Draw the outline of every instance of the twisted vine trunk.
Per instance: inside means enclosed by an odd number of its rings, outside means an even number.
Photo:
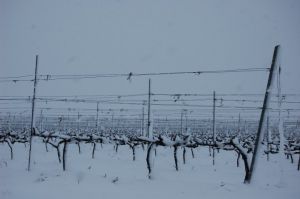
[[[194,160],[194,152],[192,147],[191,150],[192,157]]]
[[[94,156],[96,147],[96,143],[93,143],[92,157],[93,160],[94,158]]]
[[[46,152],[50,152],[48,150],[47,142],[45,142],[45,146]]]
[[[177,172],[178,170],[178,163],[177,154],[178,146],[176,145],[174,145],[174,154],[175,168]]]
[[[79,154],[81,154],[81,149],[80,144],[81,143],[77,142],[78,150]]]
[[[237,161],[237,167],[239,167],[239,162],[241,155],[237,150],[237,156],[238,154]]]
[[[132,151],[132,156],[134,162],[136,158],[135,153],[135,144],[128,144]]]
[[[153,151],[154,151],[156,147],[156,143],[151,143],[148,148],[147,152],[146,163],[147,161],[148,174],[148,178],[151,179],[153,178],[152,174],[153,168],[152,161],[153,155]]]
[[[248,180],[249,182],[250,176],[250,171],[248,162],[247,155],[243,153],[241,153],[242,158],[244,162],[245,175],[244,182],[245,184]]]
[[[231,139],[230,144],[235,148],[236,152],[240,154],[243,160],[244,164],[245,175],[244,179],[244,183],[247,183],[249,181],[251,173],[250,175],[250,168],[249,166],[247,154],[242,150],[242,148],[236,144],[235,144],[233,140],[232,141]]]
[[[60,164],[61,162],[61,157],[59,147],[58,145],[57,147],[55,147],[57,151],[57,154],[58,158]]]
[[[187,148],[183,147],[183,164],[187,163],[186,162],[186,149]]]
[[[10,157],[12,161],[13,159],[13,150],[11,145],[9,141],[5,140],[4,142],[6,142],[10,149]]]
[[[66,157],[67,149],[68,141],[64,141],[63,152],[63,171],[67,170],[66,169]]]
[[[133,157],[133,161],[135,161],[136,157],[135,152],[135,145],[133,145],[132,148]]]

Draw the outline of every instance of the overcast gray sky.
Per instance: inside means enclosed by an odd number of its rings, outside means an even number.
[[[12,76],[28,74],[33,74],[36,53],[40,55],[39,74],[81,74],[149,72],[191,71],[257,67],[270,67],[274,45],[281,44],[282,86],[284,93],[300,93],[299,81],[300,71],[299,61],[300,49],[300,0],[198,0],[55,0],[0,0],[0,66],[1,76]],[[215,75],[211,74],[207,75],[163,76],[153,78],[153,92],[160,93],[211,93],[214,89],[218,93],[263,93],[266,86],[267,72]],[[147,93],[147,78],[136,77],[130,82],[123,78],[110,78],[86,80],[67,80],[48,82],[40,82],[38,88],[38,95],[114,94]],[[0,83],[0,95],[32,95],[32,83],[24,82],[20,83]]]

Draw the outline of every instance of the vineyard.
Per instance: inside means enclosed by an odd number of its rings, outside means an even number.
[[[263,1],[219,0],[184,1],[168,0],[163,1],[123,0],[30,0],[24,1],[0,0],[0,199],[51,199],[55,198],[72,199],[90,198],[95,199],[200,199],[256,199],[298,199],[300,194],[300,89],[299,85],[300,23],[300,1],[292,0]]]
[[[52,194],[48,195],[47,190],[53,191],[55,197],[83,197],[88,192],[97,194],[97,186],[101,186],[100,190],[107,189],[108,193],[98,192],[103,197],[111,198],[120,197],[142,197],[149,193],[145,198],[173,196],[180,198],[184,195],[192,197],[196,194],[206,194],[209,198],[221,194],[227,197],[233,197],[237,194],[246,194],[249,188],[242,186],[249,172],[255,137],[255,130],[258,125],[251,127],[249,123],[246,128],[238,128],[227,124],[227,128],[217,128],[217,134],[215,143],[209,132],[210,127],[198,129],[199,133],[183,134],[178,134],[162,129],[150,139],[130,129],[123,130],[112,134],[113,128],[108,132],[102,130],[98,132],[94,130],[68,131],[39,131],[38,128],[34,128],[32,152],[31,172],[25,171],[29,146],[29,130],[17,131],[1,131],[1,179],[6,179],[6,185],[1,182],[3,190],[11,185],[18,192],[1,192],[4,198],[13,195],[19,197],[28,197],[33,194],[37,197],[52,198]],[[296,193],[298,183],[299,167],[299,127],[294,124],[285,124],[285,132],[286,138],[284,153],[284,160],[280,164],[280,141],[277,127],[270,124],[269,140],[266,136],[262,144],[264,150],[259,159],[258,176],[251,195],[245,196],[250,198],[254,195],[269,195],[269,189],[279,197],[293,197]],[[274,172],[278,172],[278,163],[284,170],[284,179],[285,184],[281,184]],[[163,187],[164,191],[151,194],[151,189],[159,189]],[[63,183],[66,190],[73,190],[69,193],[60,192]],[[25,183],[23,188],[13,186],[19,183]],[[286,192],[282,192],[281,189],[287,186],[291,188]],[[39,186],[38,190],[30,192],[23,191],[32,189]],[[23,179],[17,183],[12,179]],[[144,189],[145,184],[149,188],[149,192]],[[123,194],[119,196],[120,190],[124,189]],[[26,193],[21,195],[15,193]]]
[[[46,152],[49,152],[48,147],[53,147],[57,154],[58,162],[62,164],[63,170],[66,170],[66,158],[69,144],[77,145],[79,155],[81,152],[81,145],[92,145],[92,150],[90,154],[91,158],[95,158],[95,150],[98,144],[102,148],[104,144],[114,145],[114,149],[117,153],[119,146],[126,145],[131,150],[133,162],[136,158],[136,150],[141,148],[146,151],[146,155],[145,159],[147,164],[148,176],[151,179],[153,167],[152,163],[158,146],[169,148],[173,151],[174,165],[177,172],[178,170],[178,158],[182,158],[183,165],[186,163],[186,153],[191,153],[193,159],[195,156],[193,151],[197,148],[207,148],[210,156],[212,156],[212,164],[215,165],[215,153],[219,153],[220,150],[236,152],[236,166],[240,167],[240,159],[242,159],[244,168],[244,180],[246,181],[249,176],[249,161],[253,151],[255,136],[254,132],[251,133],[251,129],[247,129],[247,132],[232,128],[221,128],[216,137],[216,141],[214,141],[212,136],[206,131],[202,129],[197,134],[187,135],[173,134],[169,132],[160,133],[150,138],[133,134],[130,130],[125,130],[121,133],[112,133],[98,132],[90,133],[90,131],[78,133],[72,131],[67,133],[62,132],[48,131],[41,132],[35,127],[33,136],[38,143],[44,143]],[[299,127],[289,128],[286,127],[285,131],[287,136],[287,141],[285,144],[284,153],[286,157],[292,163],[297,162],[297,170],[300,170],[300,152]],[[29,142],[29,132],[25,130],[22,132],[1,132],[1,143],[6,143],[9,148],[10,154],[10,159],[13,160],[14,155],[13,148],[14,144],[19,144],[23,143],[26,148]],[[278,154],[280,142],[278,132],[276,128],[270,128],[270,139],[265,138],[262,144],[264,145],[264,153],[269,160],[270,154]],[[178,154],[178,148],[182,148],[182,154]],[[298,158],[298,161],[293,160]]]
[[[266,175],[268,168],[263,166],[269,165],[270,172],[279,172],[277,179],[270,178],[275,187],[281,187],[285,175],[299,175],[300,165],[300,123],[297,119],[299,111],[295,106],[299,103],[297,94],[282,94],[280,88],[280,69],[276,63],[276,57],[279,46],[275,46],[271,68],[261,69],[241,69],[214,71],[182,72],[137,74],[133,73],[125,74],[109,74],[110,77],[126,77],[130,82],[133,77],[143,76],[201,74],[269,72],[268,82],[265,94],[219,94],[214,91],[212,94],[182,93],[155,93],[151,88],[151,78],[148,83],[148,93],[140,94],[116,95],[64,96],[36,96],[37,81],[53,81],[58,79],[101,78],[108,75],[63,76],[43,75],[37,76],[38,56],[36,58],[36,72],[33,80],[16,77],[5,78],[4,82],[11,82],[34,81],[34,92],[33,97],[20,96],[4,96],[0,99],[6,104],[22,104],[26,107],[2,107],[10,110],[17,109],[1,115],[1,130],[0,134],[1,152],[1,159],[0,166],[1,172],[7,170],[10,174],[11,165],[16,168],[15,161],[19,162],[18,166],[25,168],[27,160],[27,173],[41,171],[35,183],[50,183],[58,179],[53,179],[53,175],[70,180],[70,176],[75,176],[77,185],[82,185],[90,180],[97,184],[99,180],[90,178],[97,176],[101,178],[104,188],[109,184],[104,184],[103,179],[107,179],[117,187],[122,181],[130,176],[141,180],[159,181],[163,175],[160,169],[168,173],[167,180],[175,173],[185,172],[186,167],[191,172],[177,178],[184,180],[190,179],[194,172],[208,172],[217,182],[219,174],[235,171],[235,183],[243,184],[252,184],[252,177],[255,173],[254,181],[266,183],[268,187],[271,182],[265,182],[261,179],[273,174]],[[233,178],[221,176],[224,181],[220,182],[221,191],[237,192],[236,188],[231,187],[226,183]],[[130,172],[129,176],[124,176],[124,167],[130,170],[134,167],[137,172]],[[114,175],[106,173],[111,169],[110,163],[114,165]],[[103,171],[93,169],[102,163]],[[9,197],[10,193],[2,192],[3,197]],[[272,87],[276,79],[278,88]],[[282,170],[287,167],[292,168],[287,172]],[[293,178],[288,187],[294,186]],[[73,169],[81,165],[87,168]],[[100,109],[99,106],[110,107],[106,109]],[[205,165],[197,164],[204,160]],[[292,196],[296,192],[288,191]],[[273,168],[279,165],[279,170]],[[138,106],[142,109],[131,108]],[[3,172],[2,177],[7,178]],[[208,179],[209,175],[203,178]],[[287,164],[291,166],[282,166]]]

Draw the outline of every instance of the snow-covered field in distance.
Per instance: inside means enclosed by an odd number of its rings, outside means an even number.
[[[0,199],[36,199],[70,198],[74,199],[85,198],[103,198],[107,199],[114,198],[188,198],[220,198],[224,199],[241,198],[275,198],[299,198],[300,173],[297,169],[297,163],[291,164],[289,160],[283,161],[283,175],[280,181],[280,172],[279,155],[271,155],[269,163],[262,155],[254,184],[247,185],[243,183],[244,172],[242,160],[238,169],[236,165],[236,154],[231,151],[221,151],[216,154],[216,165],[212,166],[212,161],[207,147],[199,147],[195,149],[195,158],[193,159],[189,150],[187,152],[187,162],[183,166],[182,157],[182,149],[178,150],[179,164],[179,171],[174,170],[173,149],[169,148],[158,147],[154,165],[154,177],[151,181],[147,178],[146,153],[142,148],[136,148],[137,156],[136,161],[132,161],[132,154],[129,146],[120,146],[117,154],[114,149],[112,144],[104,144],[102,149],[98,144],[95,155],[95,159],[91,158],[93,147],[89,144],[81,144],[81,154],[78,153],[78,147],[74,144],[70,144],[68,151],[67,166],[67,171],[62,172],[62,165],[58,161],[55,149],[49,146],[49,152],[46,152],[44,144],[37,141],[33,142],[33,158],[31,171],[27,172],[28,145],[26,149],[23,144],[14,144],[14,159],[10,161],[10,154],[7,145],[0,143]]]

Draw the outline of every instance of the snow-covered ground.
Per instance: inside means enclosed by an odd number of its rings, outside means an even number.
[[[27,165],[28,148],[21,144],[14,144],[14,159],[10,160],[8,146],[0,143],[0,199],[38,199],[69,198],[73,199],[86,198],[103,198],[107,199],[114,198],[173,198],[207,198],[220,198],[224,199],[241,198],[268,198],[277,199],[299,198],[300,172],[296,169],[296,164],[291,164],[287,159],[283,164],[283,177],[280,181],[280,166],[277,155],[271,156],[268,163],[265,156],[261,156],[260,167],[254,184],[247,185],[243,183],[244,172],[242,159],[239,168],[236,167],[236,154],[232,152],[221,151],[216,154],[216,165],[212,166],[212,160],[206,147],[195,148],[195,159],[192,158],[190,151],[187,152],[187,163],[183,166],[182,159],[182,152],[180,148],[178,155],[180,162],[179,172],[175,170],[173,158],[173,149],[158,147],[154,165],[154,177],[151,181],[147,178],[146,153],[142,148],[138,148],[136,161],[132,162],[132,154],[129,146],[120,146],[117,154],[114,150],[113,145],[104,144],[102,149],[99,144],[96,149],[95,160],[91,158],[93,147],[89,144],[81,145],[81,153],[79,155],[77,145],[71,144],[68,149],[67,171],[62,172],[62,165],[58,161],[55,149],[49,146],[49,153],[45,149],[44,144],[35,141],[33,145],[33,154],[32,169],[29,173],[26,169]]]

